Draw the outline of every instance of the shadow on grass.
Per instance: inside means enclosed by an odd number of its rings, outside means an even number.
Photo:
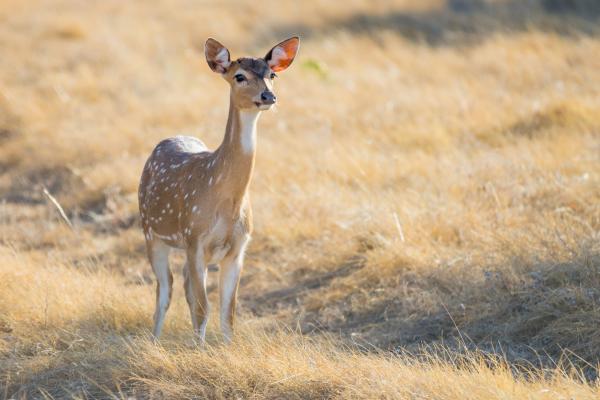
[[[325,272],[303,274],[303,271],[297,271],[296,274],[298,279],[295,285],[274,290],[263,294],[259,296],[244,296],[248,306],[252,312],[259,314],[268,313],[277,308],[283,306],[288,306],[296,304],[297,300],[308,295],[313,291],[329,285],[334,279],[348,276],[364,266],[365,256],[357,255],[346,258],[346,261],[336,268],[327,268]],[[240,284],[244,285],[244,279]]]
[[[550,32],[569,37],[574,37],[583,35],[596,36],[600,33],[598,23],[600,19],[600,3],[596,0],[534,0],[530,1],[516,0],[497,1],[493,2],[482,0],[447,0],[444,6],[425,12],[413,12],[393,11],[383,14],[357,14],[339,19],[331,19],[321,25],[299,24],[276,27],[268,33],[268,37],[259,37],[258,42],[263,45],[277,38],[298,34],[304,39],[318,38],[341,31],[372,36],[376,37],[381,32],[393,32],[409,40],[435,46],[463,46],[476,45],[486,38],[497,33],[516,33],[529,30],[537,30]]]
[[[325,294],[335,279],[347,277],[362,268],[363,261],[351,261],[326,274],[308,276],[297,281],[293,287],[272,291],[259,297],[243,299],[243,303],[258,315],[268,315],[278,308],[287,307],[301,310],[290,324],[298,323],[304,334],[333,333],[361,346],[417,353],[424,347],[442,346],[453,351],[475,350],[504,357],[515,365],[542,367],[554,367],[561,359],[583,368],[588,380],[598,377],[595,367],[600,361],[600,337],[597,333],[600,325],[600,254],[594,253],[575,257],[565,262],[515,263],[481,272],[454,273],[435,266],[428,275],[414,276],[400,269],[398,280],[407,286],[393,284],[378,288],[387,294],[372,303],[368,298],[377,288],[361,288],[372,293],[358,303],[365,306],[356,307],[357,290],[352,291],[342,299],[315,309],[308,303],[321,293]],[[418,308],[418,292],[430,294],[434,300],[433,306]]]

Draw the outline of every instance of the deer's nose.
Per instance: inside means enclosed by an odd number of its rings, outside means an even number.
[[[276,101],[276,96],[270,91],[263,91],[261,95],[261,100],[262,100],[264,104],[274,104]]]

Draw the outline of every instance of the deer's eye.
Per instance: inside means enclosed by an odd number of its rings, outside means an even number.
[[[270,78],[271,80],[277,77],[277,76],[273,71],[270,75]]]
[[[241,74],[238,74],[234,76],[234,78],[236,81],[237,82],[242,82],[246,80],[246,77],[245,76]]]

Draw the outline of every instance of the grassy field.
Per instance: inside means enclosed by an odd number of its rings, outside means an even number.
[[[483,399],[599,399],[598,368],[600,360],[600,4],[594,0],[455,0],[220,2],[183,1],[0,1],[0,398],[322,398]],[[207,68],[203,54],[203,41],[211,35],[227,45],[234,56],[263,55],[272,45],[295,33],[303,39],[295,64],[276,79],[279,109],[264,114],[259,122],[257,164],[251,190],[256,225],[240,287],[238,329],[232,346],[222,345],[215,318],[209,323],[207,348],[195,347],[181,279],[182,254],[174,254],[175,292],[160,345],[153,344],[150,338],[155,288],[137,215],[137,184],[145,160],[158,140],[177,134],[196,135],[215,148],[223,136],[228,104],[228,86]],[[45,187],[64,208],[74,227],[69,228],[42,192]],[[214,271],[209,278],[211,302],[217,303]]]

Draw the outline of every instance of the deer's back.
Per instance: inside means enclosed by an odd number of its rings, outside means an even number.
[[[150,239],[153,235],[173,246],[182,247],[183,242],[182,223],[185,218],[189,218],[185,205],[189,204],[192,193],[196,194],[194,187],[192,165],[208,158],[212,155],[202,141],[194,137],[178,136],[161,141],[155,148],[146,162],[140,182],[138,195],[142,226],[147,239]]]

